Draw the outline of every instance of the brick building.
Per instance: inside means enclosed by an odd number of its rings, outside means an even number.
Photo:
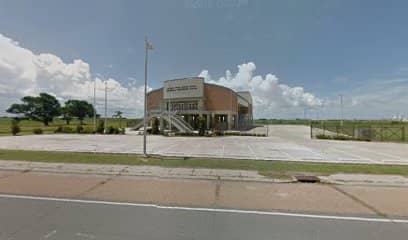
[[[147,107],[149,116],[157,116],[160,120],[160,124],[162,128],[169,128],[169,124],[173,128],[183,131],[183,127],[177,126],[188,124],[187,128],[192,130],[198,128],[198,118],[203,117],[206,123],[207,129],[220,129],[224,130],[237,129],[245,129],[251,127],[253,118],[252,111],[252,98],[250,92],[246,91],[242,92],[236,92],[233,90],[216,84],[205,83],[203,78],[197,77],[187,78],[169,80],[165,81],[163,87],[149,92],[147,98]]]

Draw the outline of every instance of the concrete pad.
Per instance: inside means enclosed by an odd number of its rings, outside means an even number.
[[[259,160],[265,160],[310,161],[314,162],[384,164],[399,164],[408,165],[408,144],[402,143],[345,141],[322,140],[310,139],[310,126],[269,125],[269,137],[230,136],[222,137],[179,137],[147,136],[147,153],[152,154],[180,157],[194,157],[227,158]],[[143,136],[135,135],[95,135],[57,134],[52,135],[10,136],[0,137],[0,149],[12,149],[56,151],[97,152],[122,153],[142,153]]]
[[[239,182],[221,182],[219,197],[217,203],[219,207],[240,208],[246,209],[277,210],[292,211],[315,212],[321,212],[341,214],[373,214],[372,211],[356,202],[344,195],[332,189],[328,186],[316,184],[273,184],[261,183]]]
[[[334,174],[329,176],[318,176],[321,180],[329,183],[340,184],[360,185],[383,186],[408,186],[408,178],[403,176],[395,175],[382,175],[360,174]]]
[[[75,197],[107,179],[106,177],[86,175],[60,174],[36,173],[25,173],[23,174],[18,174],[10,176],[9,177],[0,179],[0,192],[10,194],[18,194],[63,197]]]
[[[351,186],[338,186],[338,188],[354,196],[372,206],[379,211],[388,215],[397,216],[408,216],[408,188],[390,187],[373,187]]]
[[[215,202],[214,194],[215,184],[213,181],[197,180],[189,180],[157,179],[124,176],[122,177],[118,177],[83,195],[84,198],[99,199],[113,201],[122,201],[137,202],[181,205],[194,206],[210,206]]]

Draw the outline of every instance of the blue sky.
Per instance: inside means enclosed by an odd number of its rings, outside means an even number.
[[[79,58],[89,64],[91,73],[108,76],[125,85],[136,78],[136,84],[143,84],[144,36],[148,35],[155,48],[150,55],[149,87],[159,87],[164,80],[173,78],[198,75],[204,69],[208,70],[215,79],[224,76],[227,69],[237,73],[237,65],[252,62],[256,64],[256,74],[265,75],[270,72],[278,77],[280,83],[295,87],[300,86],[317,97],[329,101],[334,101],[340,93],[352,98],[356,89],[376,89],[377,84],[401,78],[402,86],[406,87],[408,74],[408,34],[406,30],[408,1],[307,0],[266,1],[244,0],[116,1],[97,0],[91,1],[60,1],[50,0],[26,1],[20,0],[10,1],[0,0],[0,34],[12,39],[35,54],[50,53],[57,56],[67,63]],[[383,117],[399,112],[406,113],[402,106],[398,106],[381,115],[367,112],[363,117]],[[356,94],[364,95],[362,90]]]

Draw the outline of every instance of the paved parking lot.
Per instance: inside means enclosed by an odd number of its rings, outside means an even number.
[[[232,158],[241,159],[266,160],[305,161],[322,162],[361,163],[386,164],[408,164],[408,144],[398,143],[341,141],[310,139],[310,129],[306,126],[290,126],[274,125],[269,127],[269,137],[251,137],[239,136],[217,137],[176,137],[148,136],[148,153],[167,156]],[[41,135],[0,137],[0,149],[12,149],[62,151],[101,152],[124,153],[142,153],[142,147],[143,137],[136,135],[112,135],[108,136],[100,135]]]

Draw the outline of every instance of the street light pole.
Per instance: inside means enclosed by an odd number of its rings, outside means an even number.
[[[105,113],[104,128],[104,132],[106,135],[107,131],[107,81],[105,81]]]
[[[340,123],[342,127],[343,125],[343,96],[342,94],[338,95],[340,96],[340,115],[341,121]]]
[[[146,35],[145,40],[145,69],[144,88],[144,127],[143,146],[143,153],[145,157],[147,157],[146,144],[147,125],[147,71],[148,55],[148,51],[149,49],[153,49],[152,45],[148,42],[148,39]]]
[[[172,91],[170,91],[169,94],[169,107],[168,112],[169,110],[168,114],[169,120],[169,131],[170,133],[172,128],[171,123],[171,118],[170,114],[171,108],[171,97]]]
[[[96,131],[96,78],[94,78],[94,83],[93,96],[94,94],[93,99],[93,111],[94,109],[93,119],[94,131]]]

